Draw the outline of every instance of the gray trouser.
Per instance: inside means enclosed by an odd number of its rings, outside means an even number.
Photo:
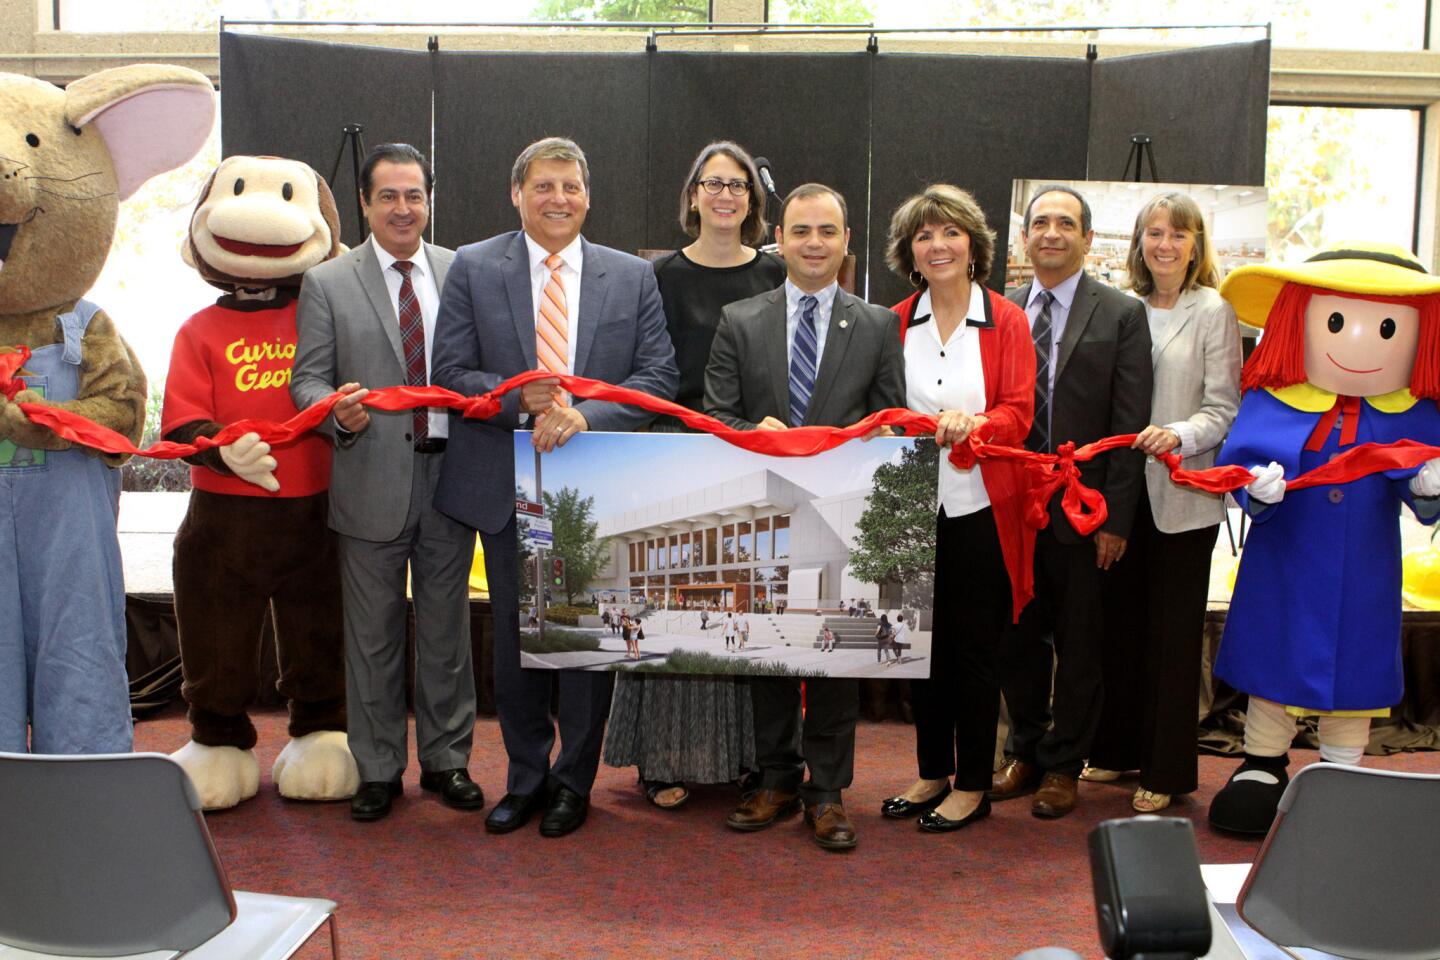
[[[340,536],[349,743],[363,781],[397,780],[407,765],[407,733],[405,700],[406,574],[408,565],[415,610],[415,704],[417,755],[423,770],[442,770],[467,766],[472,743],[476,706],[469,623],[468,578],[474,550],[474,531],[433,509],[431,505],[444,454],[415,454],[411,498],[404,527],[397,538],[382,543]]]

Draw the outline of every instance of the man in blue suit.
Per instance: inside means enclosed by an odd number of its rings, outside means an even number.
[[[540,369],[598,379],[671,399],[678,386],[678,373],[653,270],[641,259],[586,241],[580,234],[589,205],[589,170],[582,150],[569,139],[545,138],[524,149],[512,168],[511,191],[523,229],[459,249],[442,295],[435,337],[432,383],[469,395],[484,393],[520,371]],[[583,824],[599,757],[611,686],[609,673],[563,672],[560,676],[560,754],[549,763],[556,732],[550,716],[552,673],[520,668],[513,430],[531,428],[536,449],[545,454],[584,430],[629,431],[645,424],[653,415],[626,405],[568,397],[554,380],[540,380],[504,397],[499,414],[487,421],[455,419],[435,502],[438,510],[479,531],[484,549],[495,626],[494,663],[497,705],[509,763],[506,794],[486,820],[487,830],[501,834],[522,827],[542,806],[541,834],[561,837]]]

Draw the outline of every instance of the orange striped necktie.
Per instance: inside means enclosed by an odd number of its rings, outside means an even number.
[[[542,293],[537,328],[537,369],[559,374],[569,373],[568,348],[568,315],[565,292],[559,273],[564,260],[557,254],[552,254],[544,261],[550,272]]]

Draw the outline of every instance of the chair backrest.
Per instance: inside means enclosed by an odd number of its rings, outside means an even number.
[[[235,918],[235,902],[205,825],[198,798],[186,773],[173,761],[160,753],[63,757],[0,753],[0,942],[31,951],[82,956],[115,956],[159,950],[188,950],[208,940]]]
[[[1440,775],[1411,774],[1332,764],[1315,764],[1302,769],[1290,782],[1280,802],[1279,813],[1236,903],[1245,921],[1272,941],[1285,946],[1310,948],[1359,960],[1430,960],[1440,955],[1440,823]]]

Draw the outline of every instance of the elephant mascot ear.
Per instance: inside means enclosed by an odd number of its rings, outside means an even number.
[[[74,128],[96,127],[106,144],[114,165],[119,199],[127,198],[150,177],[181,166],[197,154],[213,129],[215,110],[215,88],[203,74],[181,67],[140,63],[104,70],[77,80],[66,87],[66,119]]]

